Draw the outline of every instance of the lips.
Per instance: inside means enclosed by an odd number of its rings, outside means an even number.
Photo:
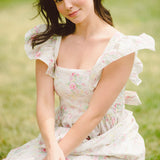
[[[76,16],[79,11],[78,9],[77,11],[75,11],[69,14],[70,17],[72,17]]]

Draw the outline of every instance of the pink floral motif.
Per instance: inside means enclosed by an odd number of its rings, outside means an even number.
[[[46,152],[46,148],[42,148],[42,151],[45,152]]]
[[[41,145],[44,143],[40,140],[39,143]]]
[[[116,111],[121,108],[122,104],[121,106],[121,103],[115,103],[113,109],[114,112],[118,112]]]
[[[63,111],[67,110],[67,108],[63,106],[61,106],[61,108]]]
[[[82,83],[83,86],[85,86],[85,83]]]
[[[37,52],[35,56],[37,58],[40,56],[41,52]]]
[[[53,63],[53,59],[50,59],[50,62]]]
[[[74,82],[73,81],[70,85],[70,89],[76,89],[76,86]]]
[[[65,127],[70,128],[70,125],[68,124],[66,124]]]
[[[110,54],[115,55],[113,54],[117,54],[117,51],[111,51]]]
[[[76,89],[82,89],[80,88],[84,89],[83,88],[82,86],[86,86],[85,85],[84,81],[82,81],[82,75],[81,77],[79,73],[72,72],[69,78],[69,79],[68,83],[67,83],[72,92],[74,92],[75,94]],[[82,93],[85,91],[81,90],[81,94]]]
[[[35,25],[34,29],[36,33],[39,33],[39,28],[36,26]]]
[[[50,61],[49,65],[54,64],[54,60],[52,59],[48,60]]]

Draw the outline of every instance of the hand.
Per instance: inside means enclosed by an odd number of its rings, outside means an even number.
[[[53,145],[55,146],[53,147],[49,149],[48,148],[47,155],[43,160],[65,160],[65,157],[63,152],[58,143],[57,142]]]

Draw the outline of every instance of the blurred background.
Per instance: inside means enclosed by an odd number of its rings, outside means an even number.
[[[43,22],[38,18],[31,20],[37,13],[35,8],[32,7],[33,0],[0,0],[0,159],[4,158],[11,149],[18,147],[27,142],[37,137],[39,133],[38,126],[36,120],[36,95],[35,72],[35,66],[34,61],[29,60],[24,51],[24,36],[27,31],[36,25]],[[105,7],[110,10],[116,28],[121,32],[128,35],[139,35],[142,33],[146,33],[152,36],[156,42],[156,51],[145,50],[139,51],[139,57],[142,61],[144,65],[144,71],[140,75],[142,82],[138,87],[128,81],[127,89],[131,90],[135,90],[138,94],[143,104],[139,106],[125,106],[134,112],[134,115],[139,125],[139,132],[144,138],[146,146],[146,160],[160,160],[160,84],[160,71],[159,67],[160,61],[160,0],[154,0],[150,1],[142,0],[136,0],[132,1],[128,0],[105,0],[104,3]],[[56,106],[58,106],[58,96],[56,96]]]

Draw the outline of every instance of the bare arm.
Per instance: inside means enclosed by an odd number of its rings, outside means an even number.
[[[60,146],[64,153],[65,157],[77,147],[89,134],[98,124],[101,120],[107,111],[113,103],[120,92],[125,85],[129,77],[133,65],[134,57],[135,53],[131,53],[131,54],[124,57],[112,63],[103,69],[102,75],[100,80],[94,92],[90,102],[87,110],[76,122],[71,128],[70,130],[59,143]]]
[[[41,133],[47,148],[52,148],[53,143],[55,140],[54,129],[55,121],[55,117],[54,104],[55,100],[54,83],[54,79],[47,75],[45,73],[47,69],[47,65],[41,61],[40,60],[36,60],[36,77],[37,95],[37,107],[36,105],[37,120],[40,130]]]

